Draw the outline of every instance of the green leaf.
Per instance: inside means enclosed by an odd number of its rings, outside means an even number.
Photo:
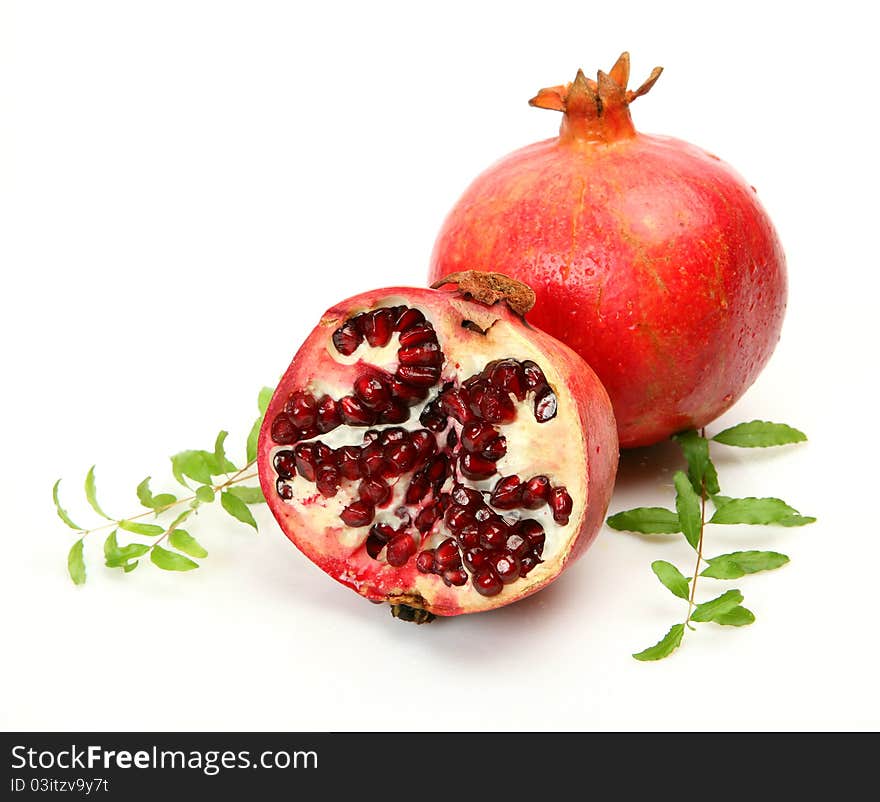
[[[612,515],[607,520],[607,525],[616,530],[637,532],[645,534],[669,534],[681,532],[681,526],[677,514],[673,511],[658,507],[639,507]]]
[[[97,500],[96,495],[95,464],[89,470],[85,482],[85,492],[87,500],[91,507],[102,517],[108,520],[114,520],[102,510]]]
[[[730,502],[733,498],[726,496],[720,495],[716,495],[712,496],[712,500],[716,508],[717,509],[721,507]]]
[[[165,493],[154,496],[149,487],[150,477],[147,477],[138,485],[136,490],[137,496],[141,504],[148,509],[157,510],[167,507],[177,501],[177,497],[171,494]]]
[[[251,526],[256,530],[257,526],[256,522],[244,501],[227,491],[221,492],[221,505],[231,516],[242,522]]]
[[[224,444],[229,432],[224,431],[220,431],[215,442],[214,452],[211,461],[211,470],[213,475],[226,474],[238,470],[236,466],[226,457]]]
[[[775,524],[785,526],[800,526],[815,522],[815,518],[801,515],[793,508],[780,499],[771,497],[763,498],[748,497],[730,499],[714,513],[709,523],[729,525],[738,524],[753,524],[764,525]]]
[[[137,560],[126,564],[122,566],[124,573],[128,573],[136,569],[139,564]]]
[[[677,567],[666,561],[658,560],[653,562],[651,566],[653,571],[663,585],[673,593],[677,597],[687,600],[689,597],[689,580],[681,574]]]
[[[208,485],[202,485],[196,489],[196,498],[201,503],[209,503],[213,502],[215,494],[213,488]]]
[[[83,555],[83,538],[80,538],[71,548],[68,555],[68,572],[71,579],[76,585],[81,585],[85,583],[86,579],[86,570]]]
[[[127,566],[130,560],[138,558],[142,556],[150,550],[150,546],[134,543],[119,547],[117,540],[117,530],[113,530],[105,541],[104,546],[105,565],[110,568],[124,568],[127,572],[134,569],[128,569]]]
[[[70,528],[77,531],[85,531],[84,529],[73,522],[65,510],[61,507],[58,492],[61,480],[60,478],[53,486],[53,500],[56,511],[60,519]]]
[[[235,486],[229,488],[228,492],[238,498],[246,504],[251,505],[265,502],[261,487]]]
[[[190,517],[194,510],[192,508],[182,511],[172,522],[168,528],[172,530],[176,529],[178,525],[182,523]]]
[[[755,617],[753,613],[745,607],[738,606],[727,612],[717,616],[713,619],[715,623],[726,626],[743,626],[751,624],[755,621]]]
[[[681,448],[688,465],[688,476],[696,493],[702,496],[704,481],[706,492],[711,495],[718,494],[720,490],[716,468],[711,460],[709,452],[709,441],[693,429],[674,435],[673,439],[677,441]]]
[[[202,484],[211,484],[211,465],[214,459],[214,455],[202,450],[190,450],[181,452],[171,457],[173,475],[178,482],[185,486],[189,486],[184,477],[188,477]]]
[[[745,575],[778,568],[789,562],[789,558],[783,554],[771,551],[741,551],[722,555],[706,560],[710,564],[699,576],[720,579],[736,579]]]
[[[193,557],[200,558],[208,557],[208,552],[186,531],[181,529],[174,529],[169,536],[169,542],[171,546]]]
[[[166,531],[165,528],[159,525],[138,523],[127,520],[121,520],[119,523],[119,528],[132,533],[152,537],[161,535]]]
[[[646,649],[641,652],[632,655],[636,660],[645,661],[654,661],[662,659],[669,656],[680,644],[684,633],[684,624],[677,624],[672,626],[663,639],[653,646]]]
[[[246,452],[246,459],[249,464],[256,459],[259,432],[262,425],[266,410],[273,394],[273,388],[265,387],[260,390],[258,398],[258,406],[261,413],[254,422],[247,439]]]
[[[701,508],[700,499],[696,494],[687,475],[681,471],[677,471],[674,476],[674,483],[677,491],[676,500],[676,508],[682,531],[689,544],[696,550],[699,542],[701,527]]]
[[[150,559],[156,566],[164,570],[173,571],[188,571],[199,567],[197,563],[182,555],[165,549],[155,544],[150,551]]]
[[[731,590],[710,601],[697,605],[689,619],[694,622],[703,622],[714,621],[718,617],[730,612],[742,602],[744,597],[739,590]]]
[[[756,447],[770,447],[806,441],[807,437],[804,433],[785,424],[756,420],[746,423],[738,424],[719,433],[712,438],[716,442],[731,446],[751,448]]]

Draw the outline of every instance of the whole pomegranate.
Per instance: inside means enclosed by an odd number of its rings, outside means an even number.
[[[502,606],[539,590],[558,576],[594,539],[608,505],[617,464],[618,448],[611,404],[598,378],[573,351],[546,334],[529,327],[520,316],[535,300],[529,289],[500,275],[470,273],[451,277],[451,291],[397,287],[371,291],[346,300],[328,311],[297,353],[270,401],[259,439],[258,464],[263,493],[284,532],[304,554],[335,579],[372,601],[391,603],[394,614],[420,622],[433,616],[476,612]]]
[[[718,157],[682,140],[638,133],[633,126],[628,105],[651,88],[662,71],[658,67],[638,90],[628,91],[629,57],[625,52],[610,71],[592,82],[580,70],[573,83],[541,90],[530,104],[564,113],[559,137],[528,146],[505,157],[473,181],[446,219],[432,253],[431,280],[465,269],[495,269],[531,284],[538,298],[530,321],[571,346],[593,367],[612,397],[621,447],[651,445],[677,431],[706,424],[730,407],[754,381],[778,342],[786,301],[785,257],[771,222],[748,184]]]

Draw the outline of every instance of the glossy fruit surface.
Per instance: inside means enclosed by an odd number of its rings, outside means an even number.
[[[786,303],[786,263],[777,235],[753,188],[715,155],[681,140],[636,132],[630,116],[629,103],[652,87],[659,69],[636,91],[627,90],[629,59],[625,53],[609,72],[592,81],[579,72],[574,83],[542,90],[530,103],[563,112],[560,136],[513,152],[478,176],[451,211],[435,243],[430,270],[431,281],[464,269],[498,270],[531,285],[538,301],[528,320],[574,348],[596,371],[612,398],[622,448],[655,443],[682,429],[705,425],[730,407],[755,380],[778,342]]]

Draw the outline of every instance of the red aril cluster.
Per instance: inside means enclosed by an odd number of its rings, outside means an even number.
[[[569,554],[581,551],[594,535],[607,504],[616,458],[612,417],[605,392],[581,360],[540,332],[529,330],[506,307],[487,307],[446,291],[401,289],[346,302],[343,314],[331,309],[333,325],[321,324],[294,360],[270,404],[260,441],[260,475],[271,508],[287,533],[319,566],[368,597],[446,614],[487,609],[532,593],[559,574]],[[571,453],[558,453],[544,448],[556,437],[571,444]],[[391,303],[403,295],[414,296],[411,303]]]

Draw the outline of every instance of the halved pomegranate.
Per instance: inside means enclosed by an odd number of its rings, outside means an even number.
[[[497,274],[466,274],[450,277],[455,290],[390,287],[347,299],[328,311],[293,359],[269,405],[259,442],[259,472],[264,494],[284,533],[325,572],[372,601],[392,603],[395,614],[415,620],[487,610],[513,602],[544,587],[592,542],[603,519],[611,492],[618,454],[615,423],[607,393],[585,361],[561,343],[526,324],[521,316],[535,300],[529,288]]]

